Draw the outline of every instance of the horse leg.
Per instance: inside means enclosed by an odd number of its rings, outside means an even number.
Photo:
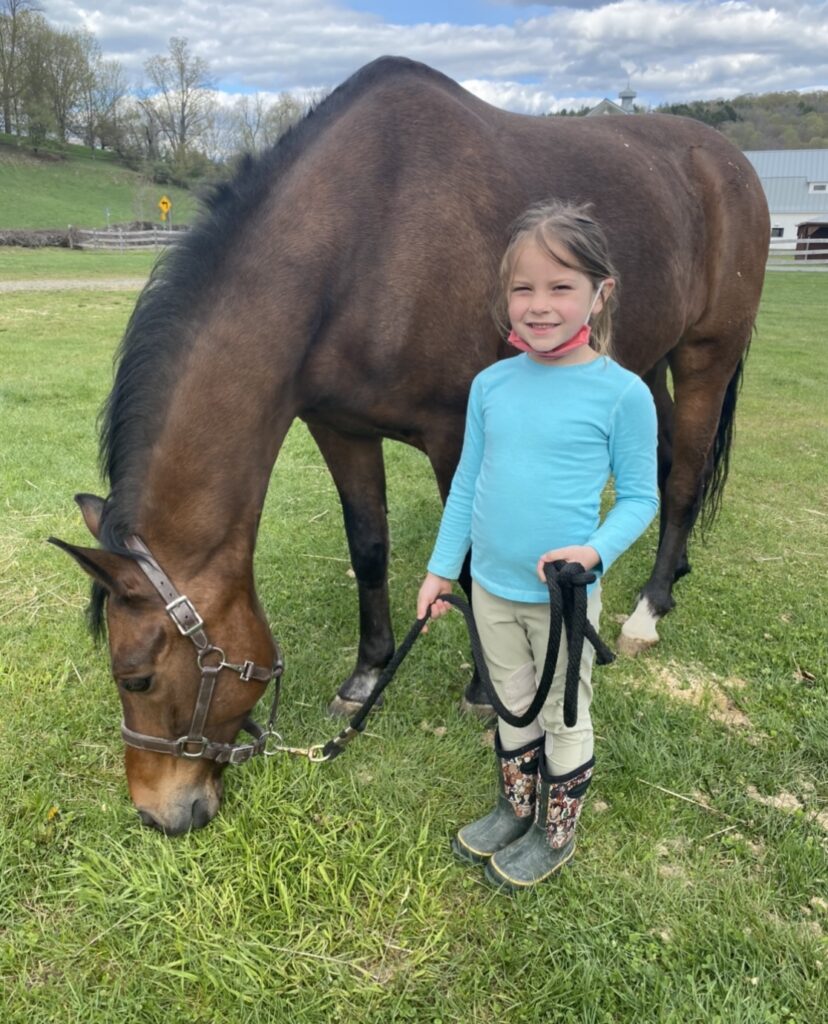
[[[662,415],[667,409],[664,397],[667,393],[666,382],[656,383],[654,394],[659,412],[660,429],[659,446],[660,478],[663,452],[664,464],[660,540],[652,574],[639,595],[635,609],[622,628],[618,648],[625,654],[635,654],[658,641],[657,621],[674,606],[672,591],[673,583],[690,569],[687,557],[687,543],[718,461],[726,469],[736,394],[741,374],[743,343],[734,360],[726,359],[721,350],[726,344],[713,339],[682,343],[670,354],[675,396],[671,417],[665,420],[664,441],[662,446]],[[723,472],[717,488],[725,481]]]
[[[667,384],[667,375],[669,371],[667,359],[663,358],[643,378],[648,385],[654,398],[658,422],[658,486],[662,498],[659,511],[659,547],[663,538],[667,526],[665,492],[673,461],[674,403]],[[677,564],[674,582],[691,571],[686,544]]]
[[[462,423],[455,429],[443,429],[437,436],[426,438],[425,445],[437,482],[442,502],[445,504],[459,457],[463,431]],[[475,665],[472,677],[465,690],[460,703],[460,713],[470,713],[487,722],[495,718],[495,712],[487,694],[481,678]],[[458,582],[467,599],[471,604],[471,588],[470,555],[466,555]]]
[[[330,714],[353,716],[367,699],[394,650],[394,639],[391,625],[387,577],[389,543],[382,440],[340,434],[316,422],[308,422],[308,427],[324,458],[338,490],[352,565],[358,589],[360,635],[356,665],[350,676],[344,681],[329,706]]]

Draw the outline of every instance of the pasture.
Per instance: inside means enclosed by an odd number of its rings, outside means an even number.
[[[692,574],[676,586],[677,609],[662,623],[660,647],[596,671],[597,770],[582,821],[575,867],[536,891],[505,898],[484,887],[481,873],[453,862],[447,843],[456,828],[487,810],[494,786],[486,729],[455,711],[470,668],[460,616],[449,616],[419,641],[364,735],[330,766],[277,757],[227,771],[223,810],[208,828],[172,841],[141,826],[127,797],[118,732],[119,704],[103,650],[94,648],[83,623],[88,584],[70,560],[44,542],[49,535],[90,544],[71,496],[77,491],[98,491],[95,419],[111,378],[111,356],[136,296],[115,291],[0,294],[2,493],[0,536],[0,968],[4,1022],[239,1024],[280,1021],[553,1022],[721,1022],[725,1024],[811,1024],[825,1019],[828,994],[828,645],[825,631],[828,549],[825,276],[806,273],[770,275],[739,401],[735,448],[723,510],[706,541],[691,545]],[[357,603],[335,491],[304,426],[296,424],[276,464],[256,552],[259,593],[287,656],[280,729],[292,745],[326,740],[338,729],[323,708],[353,662]],[[387,442],[392,551],[391,592],[398,640],[413,619],[415,597],[439,518],[439,497],[423,456]],[[602,635],[612,643],[653,558],[654,526],[605,580]],[[30,277],[38,276],[39,253],[29,253]]]
[[[159,219],[158,201],[165,193],[172,201],[176,224],[189,221],[197,204],[192,194],[181,188],[153,183],[144,176],[122,165],[112,154],[77,146],[65,146],[60,153],[47,151],[35,154],[19,144],[18,138],[0,134],[0,228],[17,229],[64,229],[69,225],[85,228],[100,228],[108,224]]]

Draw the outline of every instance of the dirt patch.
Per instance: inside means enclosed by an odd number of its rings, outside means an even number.
[[[750,742],[758,742],[761,737],[754,729],[751,721],[729,696],[727,690],[744,690],[747,685],[746,681],[737,677],[730,678],[725,682],[686,667],[681,667],[670,661],[666,666],[654,667],[653,672],[659,689],[673,699],[683,701],[706,710],[709,717],[730,729],[743,731]]]
[[[813,811],[807,812],[804,805],[796,795],[785,790],[774,796],[767,796],[760,794],[754,786],[748,786],[746,792],[751,799],[765,806],[772,807],[785,813],[791,814],[800,812],[809,820],[814,822],[823,830],[828,832],[828,811]]]

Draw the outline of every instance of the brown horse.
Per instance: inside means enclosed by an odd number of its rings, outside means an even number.
[[[92,605],[100,623],[105,598],[113,672],[120,688],[127,736],[159,737],[160,746],[135,743],[126,749],[130,793],[144,820],[172,834],[209,821],[220,802],[221,759],[201,757],[200,741],[182,751],[175,738],[187,736],[204,671],[190,642],[181,637],[132,543],[140,536],[177,593],[187,595],[225,656],[208,663],[219,680],[199,724],[213,745],[227,751],[263,688],[276,650],[256,595],[252,567],[258,523],[274,461],[293,418],[305,419],[336,482],[359,591],[360,641],[355,671],[339,690],[340,709],[362,703],[393,649],[387,590],[388,537],[381,438],[401,439],[427,453],[444,498],[459,456],[469,382],[482,367],[510,354],[489,316],[497,263],[512,219],[530,203],[552,196],[592,203],[609,239],[623,288],[616,347],[620,361],[643,376],[655,394],[660,420],[661,532],[656,564],[624,633],[630,644],[655,640],[654,622],[672,606],[671,587],[687,566],[686,541],[705,497],[715,506],[725,477],[736,394],[760,296],[769,235],[768,213],[760,185],[747,160],[716,132],[694,121],[657,115],[576,119],[519,116],[495,109],[426,66],[386,57],[357,72],[260,159],[247,161],[213,196],[201,220],[156,268],[128,324],[102,430],[102,458],[111,489],[107,500],[79,496],[86,523],[103,548],[64,546],[96,580]],[[258,674],[245,679],[241,662],[259,666]],[[473,682],[468,698],[483,702]]]

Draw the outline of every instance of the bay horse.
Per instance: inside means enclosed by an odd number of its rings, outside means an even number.
[[[622,297],[616,337],[617,359],[646,380],[658,406],[662,505],[657,558],[622,637],[629,646],[656,640],[655,622],[673,606],[672,583],[688,570],[687,540],[704,500],[715,509],[725,479],[737,391],[758,307],[769,240],[769,218],[760,183],[747,160],[717,132],[693,120],[659,115],[589,118],[532,117],[496,110],[424,64],[384,57],[356,72],[264,155],[246,159],[232,179],[215,190],[198,222],[157,265],[128,322],[102,424],[101,459],[110,489],[107,499],[77,496],[87,525],[101,547],[83,548],[58,541],[93,578],[92,620],[100,630],[105,615],[112,666],[123,706],[128,788],[143,821],[172,835],[208,822],[220,806],[222,762],[206,757],[202,740],[180,749],[210,673],[211,697],[198,713],[205,743],[227,752],[274,671],[277,649],[255,591],[252,552],[271,471],[290,424],[298,416],[307,423],[338,488],[359,598],[360,636],[356,666],[337,694],[336,710],[353,709],[363,703],[394,648],[387,591],[388,540],[382,438],[402,440],[427,454],[444,500],[460,453],[468,388],[476,372],[510,353],[489,315],[497,266],[512,220],[530,204],[551,197],[593,204],[620,272]],[[200,627],[222,651],[205,665],[190,643]],[[171,619],[164,606],[181,600],[204,621]],[[153,580],[135,543],[145,543],[166,583]],[[466,695],[472,705],[485,703],[474,679]]]

